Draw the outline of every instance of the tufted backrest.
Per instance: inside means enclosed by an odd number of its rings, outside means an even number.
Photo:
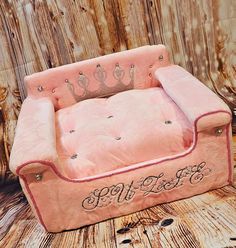
[[[25,83],[28,95],[38,98],[41,97],[50,97],[54,104],[56,110],[66,107],[85,99],[97,97],[106,97],[119,92],[135,88],[145,88],[157,86],[158,82],[154,80],[153,73],[156,68],[169,65],[168,53],[164,45],[154,45],[152,46],[145,46],[138,48],[90,59],[75,63],[66,65],[36,73],[29,76],[25,77]]]

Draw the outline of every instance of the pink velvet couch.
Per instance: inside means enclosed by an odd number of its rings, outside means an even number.
[[[25,82],[28,94],[22,105],[10,159],[10,169],[19,176],[22,188],[36,216],[45,229],[51,232],[57,232],[95,223],[106,219],[124,215],[162,203],[188,197],[230,184],[232,179],[231,136],[231,113],[224,102],[192,75],[179,66],[170,64],[166,49],[162,44],[129,50],[47,70],[26,77]]]

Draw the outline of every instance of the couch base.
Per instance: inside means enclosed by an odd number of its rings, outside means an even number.
[[[88,178],[73,180],[64,177],[56,170],[55,166],[49,162],[44,163],[45,168],[42,180],[36,181],[34,175],[21,175],[21,185],[27,197],[39,220],[48,232],[58,232],[64,230],[72,229],[91,224],[107,219],[124,215],[150,207],[155,205],[180,199],[203,193],[210,190],[222,187],[232,182],[232,166],[230,133],[231,133],[230,125],[228,125],[220,136],[212,135],[212,131],[208,131],[195,133],[195,140],[193,146],[184,153],[157,161],[151,161],[127,167],[125,171],[120,170]]]

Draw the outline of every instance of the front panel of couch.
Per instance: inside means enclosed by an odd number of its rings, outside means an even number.
[[[160,67],[169,65],[169,60],[166,48],[162,45],[156,45],[154,46],[146,46],[139,48],[104,56],[51,69],[28,76],[25,79],[28,95],[36,97],[50,97],[52,100],[56,109],[58,109],[66,107],[83,100],[95,97],[106,97],[119,92],[135,88],[146,88],[156,86],[157,84],[152,74],[154,69]]]
[[[36,211],[41,222],[48,231],[57,232],[62,230],[76,228],[110,218],[123,215],[165,202],[169,202],[205,192],[209,190],[221,187],[228,184],[232,181],[232,165],[230,149],[230,136],[231,130],[229,124],[220,136],[213,136],[206,132],[199,133],[196,139],[196,144],[188,151],[175,157],[163,159],[162,162],[152,164],[152,165],[138,169],[133,169],[131,165],[129,170],[124,173],[112,175],[108,177],[98,179],[91,181],[87,180],[83,182],[66,180],[60,177],[51,169],[46,169],[42,175],[41,180],[36,180],[33,174],[23,177],[25,184],[22,183],[24,191],[31,204]]]

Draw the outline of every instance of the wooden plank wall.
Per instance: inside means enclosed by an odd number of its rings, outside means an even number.
[[[97,56],[145,45],[162,43],[166,45],[170,52],[172,61],[184,67],[205,83],[209,87],[216,91],[227,100],[231,107],[235,107],[236,103],[235,96],[236,56],[236,1],[231,0],[127,0],[1,0],[0,5],[0,157],[0,184],[10,182],[15,179],[8,169],[8,161],[14,135],[14,131],[21,104],[20,94],[25,94],[24,90],[18,88],[17,83],[23,80],[24,76],[31,73],[53,67]]]

